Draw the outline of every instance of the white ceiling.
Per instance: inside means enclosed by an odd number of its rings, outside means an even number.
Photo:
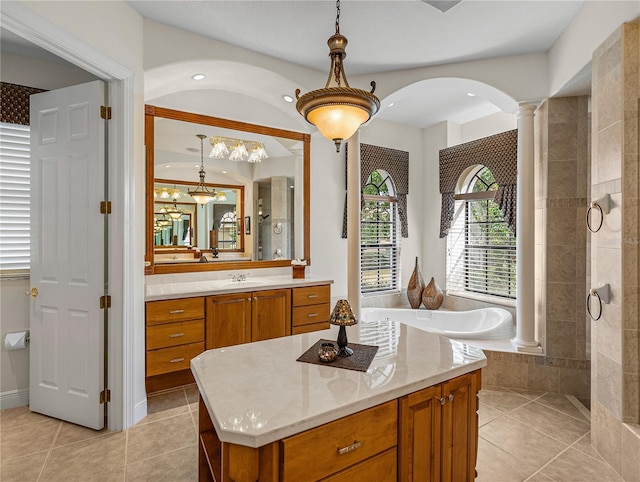
[[[421,0],[344,0],[341,5],[340,30],[349,40],[345,69],[348,77],[373,74],[387,71],[505,56],[548,51],[584,4],[586,0],[533,0],[527,1],[505,0],[463,0],[444,13]],[[324,72],[328,71],[329,63],[326,41],[335,31],[336,2],[327,0],[255,0],[217,1],[129,0],[128,4],[146,18]],[[423,127],[445,120],[463,123],[500,110],[484,96],[468,97],[469,85],[458,82],[424,82],[390,96],[378,115],[381,119]],[[48,54],[3,30],[0,40],[3,52],[40,57]]]

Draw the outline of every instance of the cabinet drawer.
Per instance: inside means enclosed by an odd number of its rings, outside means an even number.
[[[397,444],[397,400],[391,401],[282,440],[282,482],[298,482],[302,480],[318,480],[358,463]]]
[[[293,306],[301,306],[313,304],[330,303],[330,285],[321,285],[319,286],[315,286],[295,288],[293,290],[293,300],[292,302]]]
[[[329,329],[331,325],[327,322],[321,322],[323,323],[318,323],[296,326],[292,327],[292,335],[296,335]]]
[[[198,297],[196,298],[189,298],[174,300],[155,301],[146,303],[146,322],[147,326],[172,322],[199,319],[204,319],[204,297]]]
[[[151,350],[204,341],[204,320],[193,320],[195,321],[178,322],[152,326],[148,327],[146,331],[146,349]]]
[[[322,304],[294,307],[293,310],[292,326],[299,326],[323,322],[327,322],[329,320],[330,312],[330,303],[324,303]]]
[[[365,481],[388,482],[397,482],[397,461],[396,448],[393,448],[383,453],[375,456],[342,471],[337,474],[328,477],[322,480],[322,482],[342,482]]]
[[[152,376],[190,368],[190,360],[199,355],[204,351],[204,342],[199,342],[186,345],[147,351],[147,376]]]

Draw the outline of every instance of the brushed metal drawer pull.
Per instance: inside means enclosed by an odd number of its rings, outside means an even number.
[[[316,317],[319,315],[316,313],[311,313],[306,316],[310,317]]]
[[[354,441],[354,443],[353,444],[343,448],[339,448],[338,450],[338,454],[341,455],[346,454],[355,450],[362,446],[363,442],[359,441]]]
[[[184,313],[184,309],[180,309],[178,310],[172,310],[168,313],[173,314],[179,314]]]
[[[176,338],[184,336],[184,333],[176,333],[172,334],[169,334],[170,338]]]
[[[180,357],[180,358],[171,359],[170,362],[171,363],[178,363],[184,361],[184,357]]]
[[[312,299],[313,298],[317,298],[320,296],[317,294],[310,294],[312,295],[308,295],[308,298]]]

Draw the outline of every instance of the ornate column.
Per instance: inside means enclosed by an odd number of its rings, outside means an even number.
[[[538,105],[531,103],[521,103],[517,113],[518,140],[517,157],[518,174],[517,181],[517,199],[516,248],[517,278],[516,337],[513,341],[519,352],[541,353],[541,348],[535,338],[535,207],[534,176],[534,111]]]
[[[356,319],[360,319],[361,304],[360,297],[361,293],[360,282],[361,265],[360,252],[360,212],[361,208],[360,183],[361,171],[360,152],[359,129],[348,141],[347,170],[347,240],[348,244],[347,253],[347,263],[348,267],[347,276],[348,299]]]

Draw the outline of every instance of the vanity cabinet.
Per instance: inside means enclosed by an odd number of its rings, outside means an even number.
[[[318,286],[301,287],[292,289],[292,328],[291,330],[293,335],[327,329],[329,328],[330,306],[330,285],[316,285]]]
[[[192,383],[193,378],[189,369],[190,360],[204,351],[205,345],[205,310],[204,297],[146,302],[146,361],[147,391],[153,391],[177,384]]]
[[[435,481],[470,482],[474,480],[478,444],[477,393],[480,389],[480,369],[459,377],[346,416],[331,422],[256,448],[220,441],[211,421],[207,408],[201,395],[199,410],[199,480],[222,482],[283,482],[309,480],[339,482],[373,480],[377,482],[406,481],[422,482]]]
[[[221,295],[209,296],[206,303],[206,349],[218,348],[228,346],[286,336],[290,334],[291,307],[291,289],[279,289]]]
[[[452,481],[459,482],[474,481],[478,441],[477,394],[480,388],[480,372],[476,371],[453,379],[441,384],[412,393],[400,399],[400,408],[399,481],[404,482]]]

